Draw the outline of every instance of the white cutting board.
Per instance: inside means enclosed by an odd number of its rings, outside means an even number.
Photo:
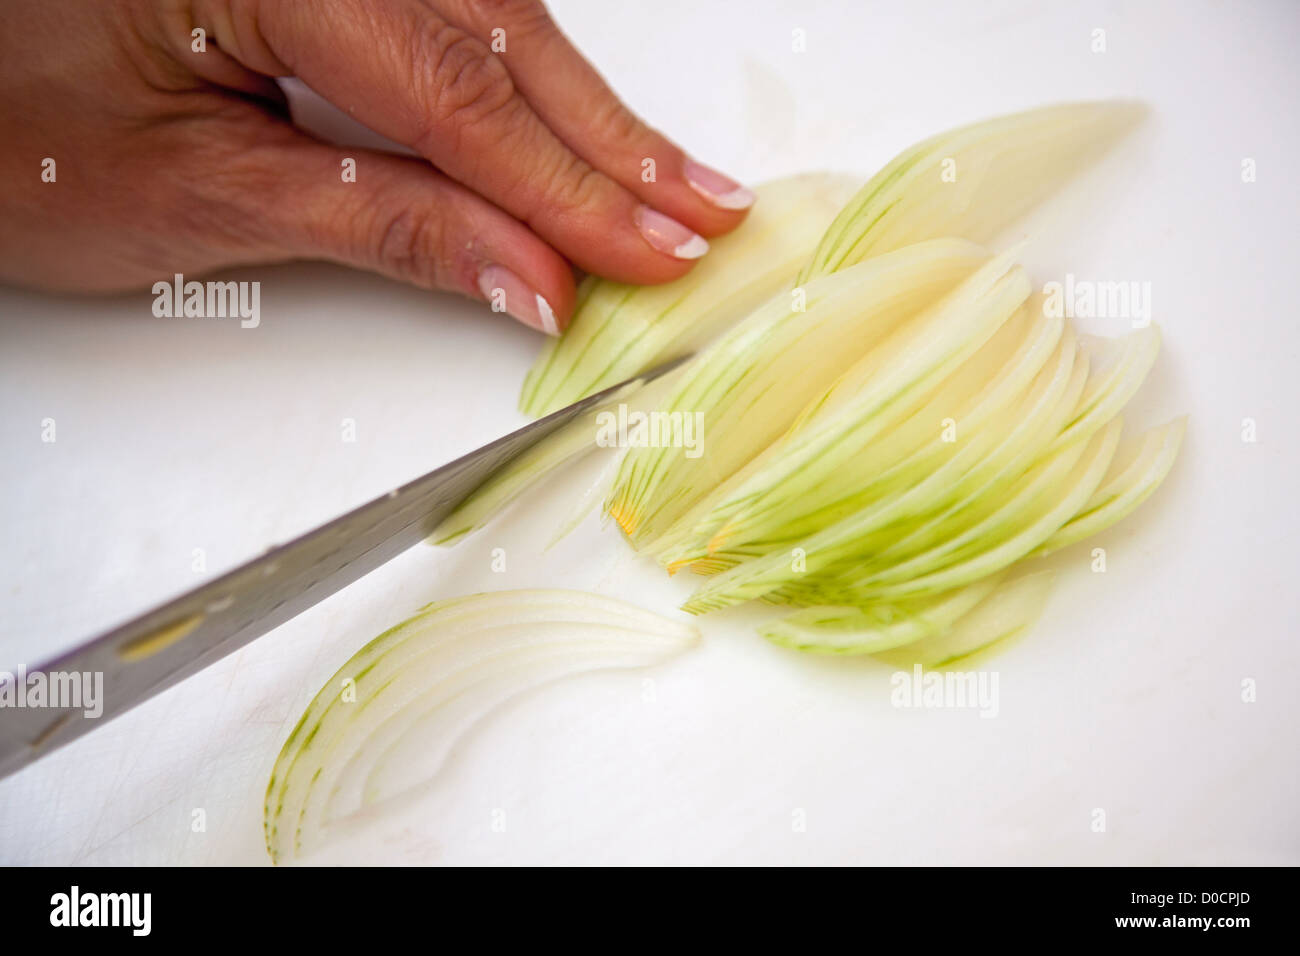
[[[1107,573],[1092,573],[1087,546],[1065,553],[1061,582],[1036,632],[986,664],[999,673],[1000,713],[891,708],[888,669],[868,662],[815,660],[770,647],[751,633],[751,610],[705,618],[703,647],[658,670],[586,676],[532,693],[485,722],[462,746],[427,799],[324,858],[435,863],[633,862],[1300,863],[1296,594],[1297,330],[1295,303],[1300,7],[1290,4],[881,4],[657,3],[554,2],[554,15],[632,105],[702,158],[751,181],[815,167],[872,172],[904,145],[951,125],[1053,100],[1125,94],[1150,101],[1154,119],[1114,159],[1025,225],[1035,279],[1149,280],[1166,346],[1132,417],[1136,425],[1190,412],[1189,436],[1173,476],[1140,513],[1096,541],[1108,549]],[[513,403],[538,341],[533,333],[479,307],[340,268],[306,264],[230,273],[262,284],[262,326],[244,331],[231,321],[153,318],[150,294],[84,300],[0,289],[0,583],[0,669],[40,660],[523,423]],[[418,548],[184,684],[0,784],[0,863],[262,863],[261,794],[280,743],[314,690],[362,643],[430,599],[485,589],[531,586],[587,587],[669,611],[689,584],[664,579],[593,518],[549,552],[542,552],[578,484],[546,489],[453,552]],[[1092,321],[1086,331],[1121,333],[1123,322]],[[506,548],[507,571],[489,570],[495,547]],[[44,418],[56,420],[57,442],[40,441]],[[793,30],[806,30],[807,53],[791,52]],[[1245,157],[1257,161],[1257,182],[1240,180]],[[1107,52],[1091,53],[1095,28],[1106,30]],[[1258,441],[1242,442],[1244,418],[1256,421]],[[356,442],[342,442],[343,419],[355,420]],[[1245,679],[1257,681],[1257,701],[1242,702]]]

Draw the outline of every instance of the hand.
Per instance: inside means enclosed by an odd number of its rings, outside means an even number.
[[[737,227],[754,195],[697,162],[630,113],[533,0],[4,0],[0,22],[0,277],[29,286],[80,291],[123,290],[239,264],[320,258],[370,269],[418,285],[489,299],[496,289],[512,316],[551,333],[564,325],[574,306],[573,265],[621,281],[656,284],[680,277],[707,248],[705,239]],[[376,132],[414,149],[423,159],[326,145],[293,128],[274,77],[293,75]],[[654,162],[655,182],[642,181],[647,159]],[[346,181],[346,158],[355,159],[355,181]]]

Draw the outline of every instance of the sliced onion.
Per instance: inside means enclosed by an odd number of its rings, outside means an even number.
[[[683,608],[696,614],[752,600],[801,608],[764,627],[765,635],[786,645],[832,653],[868,653],[957,636],[942,651],[989,636],[999,606],[1013,623],[1029,616],[1042,584],[1014,584],[1020,561],[1078,541],[1131,513],[1167,475],[1182,439],[1182,422],[1156,429],[1130,449],[1118,452],[1122,412],[1146,377],[1159,352],[1160,334],[1154,324],[1098,348],[1031,292],[1016,249],[991,257],[977,248],[1116,140],[1142,113],[1132,104],[1083,103],[1030,111],[943,133],[900,154],[840,211],[795,280],[741,318],[703,309],[712,339],[650,411],[704,417],[704,456],[669,447],[634,447],[622,459],[605,507],[634,547],[655,557],[671,573],[687,568],[708,578]],[[539,373],[553,394],[577,394],[621,361],[620,291],[602,287],[596,323],[554,351],[570,353],[573,381],[556,385],[554,361]],[[628,371],[663,328],[684,330],[682,312],[629,309]],[[680,300],[712,302],[731,278],[713,272],[702,300]]]
[[[447,751],[478,717],[521,691],[568,674],[606,668],[643,666],[661,661],[691,646],[699,637],[695,629],[610,598],[567,590],[531,590],[487,593],[435,603],[363,647],[320,690],[283,746],[266,791],[265,826],[268,851],[276,862],[310,850],[328,837],[330,828],[376,799],[385,799],[416,783],[409,774],[394,773],[386,761],[393,747],[416,728],[431,742],[416,774],[422,779],[435,773]]]
[[[704,408],[705,455],[688,458],[679,447],[636,448],[623,463],[607,508],[637,546],[655,538],[707,493],[777,439],[791,425],[798,413],[861,355],[903,321],[973,273],[989,257],[978,247],[960,240],[941,240],[913,246],[821,279],[807,287],[806,311],[795,310],[789,295],[779,297],[757,310],[689,364],[680,384],[661,406],[662,412],[688,414]]]
[[[820,606],[806,608],[759,627],[759,633],[772,642],[798,650],[827,654],[870,654],[918,641],[946,631],[960,618],[991,593],[997,583],[997,578],[990,578],[965,588],[952,591],[928,600],[892,603],[880,602],[865,606]]]
[[[793,176],[758,186],[756,203],[740,229],[711,241],[710,251],[685,277],[663,285],[640,287],[589,277],[581,285],[575,314],[562,337],[547,344],[525,381],[520,400],[521,411],[539,417],[678,356],[689,354],[780,290],[788,289],[834,216],[858,186],[855,178],[826,173]]]
[[[941,133],[906,150],[875,175],[844,208],[797,279],[801,283],[914,242],[943,235],[953,235],[986,243],[1109,148],[1144,116],[1144,107],[1137,103],[1095,102],[1061,104],[1000,117]]]
[[[1187,418],[1183,416],[1171,422],[1148,431],[1125,467],[1113,468],[1089,501],[1073,518],[1054,533],[1035,553],[1045,555],[1078,542],[1112,525],[1127,516],[1152,494],[1169,473],[1176,458],[1185,433]]]
[[[1053,572],[1043,571],[1024,575],[1000,584],[982,601],[947,629],[917,641],[874,655],[882,660],[900,667],[910,667],[916,664],[931,668],[948,667],[965,661],[974,655],[1022,635],[1040,616],[1050,593],[1054,577]]]
[[[1027,278],[1006,254],[987,263],[943,299],[908,322],[867,353],[800,420],[796,428],[754,458],[751,467],[715,492],[705,513],[694,522],[690,533],[712,553],[751,538],[785,540],[783,523],[800,516],[805,505],[838,500],[826,484],[852,483],[858,473],[853,463],[885,429],[925,401],[927,395],[981,348],[1018,309],[1031,292]],[[773,377],[794,375],[794,369],[776,369]]]

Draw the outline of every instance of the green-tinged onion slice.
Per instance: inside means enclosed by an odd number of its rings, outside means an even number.
[[[699,637],[695,629],[611,598],[563,589],[487,593],[434,603],[363,647],[321,688],[286,741],[273,770],[266,792],[265,828],[268,851],[277,863],[309,851],[327,838],[330,828],[374,801],[393,796],[434,773],[451,746],[479,716],[523,690],[568,674],[606,668],[643,666],[661,661],[691,646]],[[412,731],[429,744],[420,751],[419,769],[394,772],[392,753]]]
[[[943,668],[961,664],[973,656],[994,646],[1022,635],[1040,617],[1050,593],[1054,577],[1053,571],[1042,571],[1023,575],[1000,584],[982,601],[947,629],[917,641],[874,655],[885,662],[904,668],[919,664],[927,668]]]

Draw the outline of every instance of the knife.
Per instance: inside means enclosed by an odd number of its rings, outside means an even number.
[[[38,672],[48,688],[74,674],[102,676],[102,713],[87,717],[85,706],[0,706],[0,778],[7,776],[222,658],[350,584],[427,537],[465,499],[491,477],[537,443],[585,413],[627,395],[680,364],[680,358],[578,401],[402,486],[322,526],[87,642],[25,673],[27,685]]]

